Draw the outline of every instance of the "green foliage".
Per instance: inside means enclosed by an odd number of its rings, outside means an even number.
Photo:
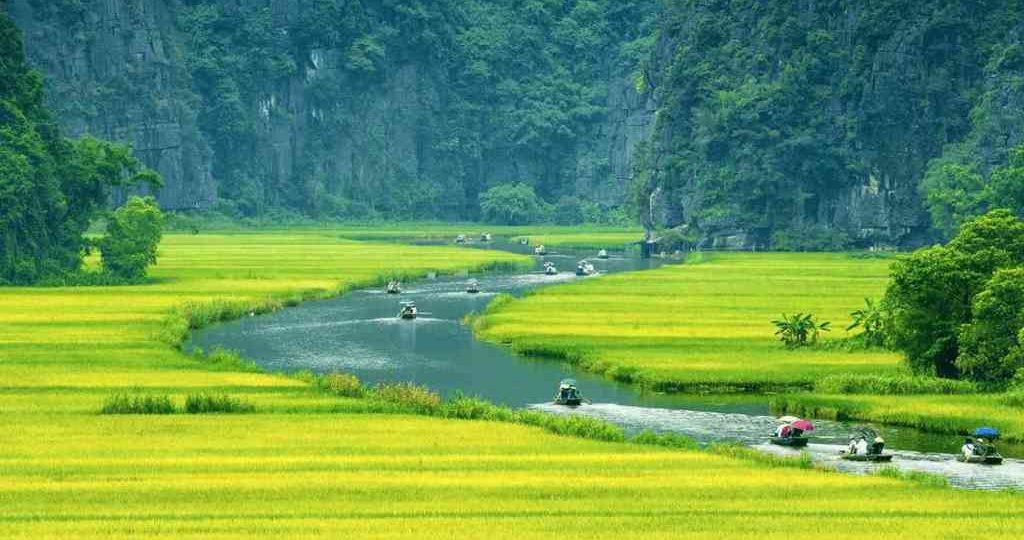
[[[409,383],[383,383],[374,387],[372,393],[373,398],[387,403],[399,406],[400,408],[423,414],[429,414],[437,411],[441,405],[441,397],[427,387]]]
[[[546,211],[544,204],[537,196],[532,187],[523,183],[497,185],[480,194],[480,204],[481,214],[484,220],[490,223],[506,225],[518,225],[538,222],[544,219]]]
[[[857,336],[866,346],[883,347],[886,339],[885,325],[887,318],[886,310],[881,304],[870,298],[865,298],[865,306],[850,313],[852,321],[845,330],[850,331],[860,328],[860,332]]]
[[[200,393],[198,394],[191,394],[186,397],[185,404],[183,411],[188,414],[234,413],[252,412],[254,408],[253,406],[229,395],[223,394],[214,394]]]
[[[830,331],[830,321],[817,322],[812,314],[797,313],[791,316],[782,313],[781,319],[771,321],[777,328],[775,335],[789,348],[803,347],[817,343],[821,333]]]
[[[125,205],[115,211],[108,220],[106,236],[98,242],[105,270],[116,276],[128,280],[137,280],[145,276],[147,267],[156,262],[158,245],[162,236],[163,216],[155,199],[151,197],[141,198],[132,196]]]
[[[960,327],[972,322],[975,298],[998,270],[1024,264],[1024,223],[1007,210],[996,210],[966,223],[946,246],[936,246],[915,251],[910,257],[896,261],[892,267],[892,278],[884,299],[892,314],[888,327],[893,345],[905,353],[912,369],[917,373],[953,377],[959,375],[957,359],[960,354]],[[970,376],[979,380],[993,380],[992,376],[1004,379],[1013,374],[1004,372],[987,375],[972,368]],[[975,330],[983,334],[990,331],[998,333],[992,321]],[[991,295],[986,295],[986,306],[996,309],[997,300]],[[971,350],[979,352],[982,343],[974,343]],[[973,359],[964,365],[972,365]]]
[[[111,186],[121,186],[143,182],[159,184],[159,176],[141,166],[127,146],[109,143],[86,136],[76,141],[68,141],[61,136],[43,102],[42,76],[25,65],[20,35],[6,14],[0,11],[0,70],[4,75],[0,87],[0,283],[33,283],[45,279],[59,279],[78,270],[86,247],[83,234],[109,199]]]
[[[1019,369],[1024,368],[1024,301],[1024,268],[999,269],[972,301],[972,320],[960,328],[958,336],[960,353],[956,360],[956,365],[964,376],[980,382],[1001,385],[1011,380]]]
[[[933,161],[921,186],[935,227],[950,236],[966,221],[984,213],[990,209],[1007,208],[1019,215],[1024,214],[1024,144],[1010,150],[1007,163],[1003,166],[994,168],[986,179],[973,163],[962,164],[963,159],[959,156]]]
[[[118,393],[106,398],[100,410],[101,414],[155,414],[160,415],[173,414],[177,411],[168,395],[142,395],[123,393]]]

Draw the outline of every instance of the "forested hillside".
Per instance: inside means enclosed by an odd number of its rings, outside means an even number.
[[[510,212],[481,212],[481,193],[501,185],[486,201],[519,205],[523,220],[615,220],[629,213],[681,243],[788,249],[818,249],[865,245],[916,245],[948,236],[964,218],[997,206],[1021,207],[1013,189],[990,188],[1014,147],[1024,142],[1024,24],[1017,0],[870,0],[791,1],[601,0],[253,0],[7,0],[6,8],[26,33],[27,55],[49,77],[48,101],[67,130],[131,142],[142,159],[165,177],[160,203],[172,209],[213,209],[244,218],[282,209],[319,218],[482,219]]]
[[[769,2],[745,1],[668,1],[657,52],[647,67],[648,80],[658,104],[659,122],[639,178],[641,204],[655,194],[655,223],[684,226],[693,238],[715,237],[722,244],[801,248],[832,248],[857,243],[921,243],[952,231],[965,214],[975,215],[986,207],[1010,204],[1000,195],[973,205],[962,199],[980,195],[992,169],[1007,162],[1009,149],[1024,141],[1024,91],[1021,6],[1016,1],[905,0]],[[932,231],[929,210],[940,230]]]

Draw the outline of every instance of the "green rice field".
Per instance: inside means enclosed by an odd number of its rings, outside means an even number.
[[[885,288],[889,261],[885,259],[857,259],[841,254],[719,253],[695,264],[669,265],[656,270],[598,277],[563,286],[546,288],[522,300],[497,304],[476,322],[480,335],[489,340],[508,343],[521,352],[570,358],[591,370],[625,381],[640,382],[656,388],[691,389],[711,387],[756,388],[808,387],[823,376],[838,374],[895,374],[899,368],[899,356],[886,351],[787,350],[777,342],[771,322],[783,313],[810,312],[833,323],[835,336],[843,338],[850,312],[862,305],[865,297],[879,297]]]
[[[833,538],[933,538],[968,538],[983,530],[986,536],[1012,538],[1024,535],[1017,494],[966,492],[886,475],[857,477],[718,453],[557,436],[533,426],[372,412],[365,400],[322,394],[301,380],[185,356],[170,344],[168,324],[186,313],[243,314],[246,309],[271,309],[304,298],[332,295],[394,275],[521,264],[520,256],[478,250],[342,241],[336,231],[166,235],[151,284],[124,287],[0,288],[0,538],[553,538],[570,534],[583,538],[792,538],[794,534]],[[253,406],[253,412],[235,414],[99,415],[100,407],[114,392],[166,394],[179,403],[191,392],[226,393]],[[880,371],[895,370],[892,356],[864,359]],[[230,310],[202,308],[211,305],[233,306]],[[745,335],[738,323],[729,332]]]

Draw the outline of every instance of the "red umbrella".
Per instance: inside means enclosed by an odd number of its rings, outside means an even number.
[[[793,421],[791,425],[795,428],[799,429],[803,431],[813,431],[815,428],[811,422],[807,420],[802,419],[794,422]]]

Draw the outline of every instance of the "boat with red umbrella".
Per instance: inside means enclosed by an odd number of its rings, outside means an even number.
[[[783,446],[796,447],[804,447],[809,443],[809,438],[803,434],[812,431],[816,428],[810,421],[792,416],[785,416],[778,419],[779,426],[776,429],[775,433],[770,439],[772,444]]]

